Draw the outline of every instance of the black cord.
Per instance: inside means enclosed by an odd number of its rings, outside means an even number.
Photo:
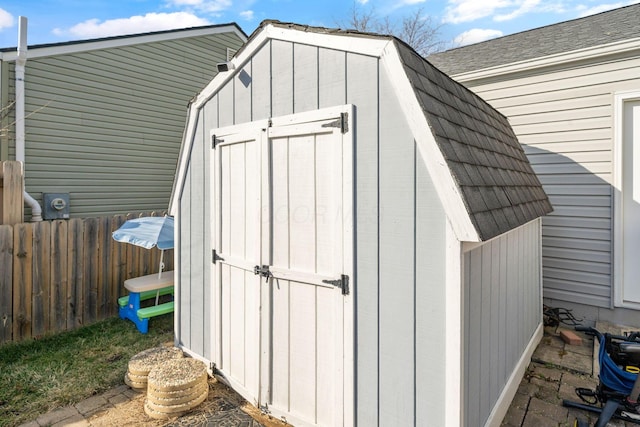
[[[578,397],[584,402],[588,404],[597,404],[598,402],[598,398],[597,393],[593,390],[585,388],[575,388],[575,391]]]
[[[572,314],[572,310],[567,309],[559,307],[553,308],[543,304],[543,308],[544,326],[558,327],[560,323],[571,326],[577,326],[582,324],[583,319],[578,319]]]

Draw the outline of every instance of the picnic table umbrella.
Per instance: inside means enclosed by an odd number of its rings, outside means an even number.
[[[174,218],[167,216],[163,217],[144,217],[132,219],[127,221],[118,229],[112,233],[113,239],[119,242],[123,242],[150,249],[156,246],[161,250],[161,254],[158,277],[161,278],[164,267],[163,258],[164,249],[172,249],[174,246]]]

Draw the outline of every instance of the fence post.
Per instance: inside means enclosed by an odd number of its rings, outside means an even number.
[[[22,163],[18,161],[2,161],[0,164],[0,224],[9,225],[17,224],[23,222],[24,212],[24,198],[23,194],[24,186],[24,180]]]

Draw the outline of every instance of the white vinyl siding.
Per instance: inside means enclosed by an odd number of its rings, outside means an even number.
[[[640,88],[640,58],[620,58],[600,63],[589,63],[571,67],[563,67],[520,75],[497,77],[481,81],[465,81],[462,75],[459,80],[508,117],[554,207],[554,212],[543,219],[543,237],[544,297],[604,307],[612,306],[612,203],[613,93]]]
[[[25,81],[26,91],[26,188],[39,201],[43,192],[70,192],[71,217],[96,216],[147,210],[163,210],[167,209],[189,101],[215,76],[217,63],[225,60],[227,47],[238,48],[242,42],[235,33],[218,34],[34,58],[27,61]],[[14,156],[12,139],[9,156]],[[14,62],[8,65],[13,70]]]

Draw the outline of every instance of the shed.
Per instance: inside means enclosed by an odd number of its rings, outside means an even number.
[[[587,322],[604,321],[640,326],[640,265],[637,260],[640,239],[638,193],[639,157],[633,152],[640,142],[640,36],[638,32],[640,4],[636,4],[455,49],[430,56],[429,60],[480,96],[508,117],[554,207],[554,213],[543,219],[543,294],[547,305],[572,309],[575,315]]]
[[[403,42],[393,37],[264,21],[222,72],[191,103],[170,206],[176,218],[176,342],[184,351],[204,361],[247,399],[267,413],[296,425],[329,426],[422,425],[455,426],[499,425],[542,333],[541,308],[540,218],[552,208],[505,117],[478,97],[436,69]]]
[[[166,209],[169,201],[177,159],[186,117],[185,108],[194,94],[201,90],[217,74],[216,63],[227,60],[248,38],[235,23],[206,26],[50,44],[28,46],[24,74],[25,93],[24,152],[26,189],[41,205],[44,201],[43,193],[69,193],[69,212],[71,217],[87,217]],[[16,93],[15,72],[17,55],[16,48],[2,48],[0,52],[0,102],[5,109],[1,118],[2,128],[8,131],[0,133],[0,160],[22,160],[16,155],[15,106]]]

